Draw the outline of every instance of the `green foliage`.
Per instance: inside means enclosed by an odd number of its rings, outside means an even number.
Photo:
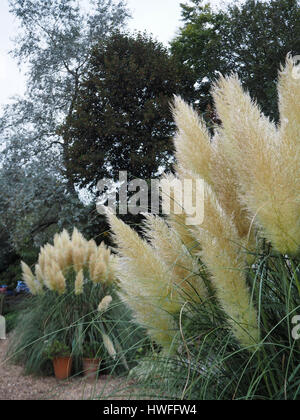
[[[68,116],[61,131],[65,140],[69,145],[69,171],[80,186],[93,188],[99,180],[107,177],[114,180],[119,179],[119,171],[127,169],[129,178],[139,178],[148,179],[156,175],[160,167],[169,168],[173,151],[171,137],[174,133],[174,125],[170,109],[170,104],[173,94],[180,94],[189,100],[193,92],[191,73],[186,66],[180,64],[171,56],[163,45],[145,34],[128,35],[118,32],[93,47],[84,80],[78,88],[78,95],[72,114]]]
[[[131,376],[139,380],[143,393],[156,398],[162,396],[166,399],[221,400],[300,400],[300,342],[292,337],[292,318],[300,313],[300,296],[297,284],[300,279],[300,260],[288,258],[272,253],[266,248],[262,254],[257,256],[255,263],[248,273],[253,296],[257,299],[262,337],[259,347],[249,354],[248,350],[241,349],[226,325],[226,320],[215,302],[211,300],[202,305],[196,304],[186,307],[180,323],[181,329],[178,334],[182,341],[181,351],[176,357],[165,354],[157,354],[144,358],[138,366],[131,371]]]
[[[71,353],[71,351],[70,347],[65,344],[65,343],[58,340],[54,340],[49,346],[46,346],[45,351],[45,357],[48,359],[52,360],[58,357],[69,357]]]
[[[298,0],[270,0],[266,1],[248,0],[241,3],[232,2],[228,7],[216,10],[207,5],[203,5],[203,0],[193,0],[191,5],[182,5],[182,14],[184,25],[179,34],[171,44],[172,53],[182,62],[186,63],[193,69],[199,90],[200,108],[202,112],[208,111],[207,105],[212,103],[209,93],[212,84],[220,72],[225,75],[233,71],[238,74],[244,85],[257,100],[260,104],[264,113],[278,121],[276,86],[278,66],[283,64],[288,53],[299,54],[300,50],[300,6]],[[210,118],[216,123],[216,116],[208,112]]]
[[[13,311],[11,312],[10,312],[5,315],[6,325],[6,332],[9,333],[14,330],[17,324],[17,319],[19,314],[18,311]]]
[[[6,263],[6,262],[2,260],[1,262],[0,275],[0,284],[6,284],[10,289],[14,289],[17,285],[17,281],[22,279],[21,278],[20,260],[19,258],[16,254],[12,253],[11,256],[10,263]],[[16,261],[12,262],[15,257]]]
[[[101,358],[101,352],[98,350],[101,349],[102,345],[100,342],[88,342],[83,344],[83,357],[86,358]]]

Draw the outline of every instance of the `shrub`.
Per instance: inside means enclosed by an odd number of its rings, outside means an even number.
[[[26,307],[20,312],[15,333],[9,351],[15,361],[23,363],[25,367],[25,372],[38,374],[49,373],[49,366],[48,359],[45,355],[47,348],[57,341],[61,342],[70,347],[74,362],[75,372],[80,372],[84,344],[95,342],[100,342],[99,352],[104,353],[107,360],[107,365],[114,369],[128,370],[134,356],[134,348],[130,354],[129,350],[142,335],[141,329],[137,330],[130,323],[130,313],[121,303],[117,295],[117,287],[114,271],[115,258],[104,244],[97,246],[94,241],[86,241],[75,228],[72,237],[65,231],[61,234],[55,236],[53,245],[48,244],[41,250],[34,274],[26,264],[22,262],[23,276],[24,280],[32,292],[32,296],[26,303]]]
[[[69,346],[68,346],[63,342],[57,341],[59,340],[54,340],[50,345],[46,346],[45,350],[45,354],[47,359],[52,360],[58,357],[69,357],[71,353],[71,350]]]
[[[19,316],[18,311],[12,311],[14,312],[9,312],[9,313],[5,315],[6,325],[6,332],[9,333],[15,329],[17,322],[18,314]]]

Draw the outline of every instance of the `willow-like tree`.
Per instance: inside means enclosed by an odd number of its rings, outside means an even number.
[[[0,122],[0,135],[6,144],[13,138],[29,161],[35,158],[47,165],[52,161],[60,173],[68,178],[70,191],[74,185],[71,178],[65,171],[68,160],[68,143],[57,132],[57,127],[67,115],[71,115],[78,91],[78,87],[82,80],[85,70],[85,66],[90,57],[91,47],[100,39],[105,39],[114,29],[123,27],[129,15],[124,1],[102,0],[89,0],[82,2],[75,0],[9,0],[10,10],[20,27],[15,39],[15,45],[12,54],[18,61],[21,68],[27,70],[27,79],[26,92],[24,98],[19,98],[10,105],[5,108],[3,116]]]
[[[93,205],[84,206],[78,198],[73,181],[66,171],[68,156],[68,145],[58,132],[57,128],[65,117],[72,112],[79,85],[83,77],[86,63],[89,59],[91,46],[125,24],[128,14],[124,1],[100,0],[88,0],[84,2],[77,0],[9,0],[10,11],[19,25],[12,54],[18,61],[21,68],[27,70],[26,90],[24,96],[15,98],[4,107],[0,120],[0,282],[11,283],[18,279],[18,270],[14,264],[22,257],[33,263],[37,249],[51,238],[54,232],[64,227],[69,228],[76,224],[89,237],[100,235],[106,229],[103,225],[103,219],[99,218]]]

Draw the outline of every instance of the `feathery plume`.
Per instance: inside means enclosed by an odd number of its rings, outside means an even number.
[[[44,285],[44,281],[43,274],[39,265],[37,263],[35,266],[35,276],[37,280],[40,284],[42,286]]]
[[[104,283],[105,281],[106,275],[106,271],[107,267],[105,263],[102,259],[98,258],[97,257],[95,264],[94,270],[91,274],[91,277],[93,281],[95,284],[100,283]]]
[[[190,170],[198,174],[209,183],[211,183],[211,173],[210,168],[213,157],[210,142],[210,137],[204,122],[192,108],[176,95],[174,101],[173,113],[174,119],[178,128],[178,132],[174,140],[176,151],[176,156],[178,164],[185,168],[190,168]]]
[[[114,359],[115,359],[117,354],[114,346],[113,343],[108,335],[104,333],[102,333],[103,342],[106,349],[109,355]]]
[[[81,270],[77,273],[75,281],[75,295],[78,295],[83,294],[84,280],[83,270]]]
[[[81,271],[84,267],[86,263],[86,257],[85,248],[77,243],[76,241],[73,245],[72,243],[72,256],[73,266],[75,270],[77,273]]]
[[[155,300],[159,300],[167,311],[176,313],[180,307],[182,299],[180,297],[176,285],[174,285],[172,272],[160,259],[158,255],[152,247],[145,241],[140,238],[138,234],[123,222],[111,213],[108,213],[108,219],[112,230],[114,234],[114,238],[118,246],[118,250],[119,254],[122,259],[123,267],[124,272],[131,275],[136,282],[137,287],[139,282],[142,287],[143,292]]]
[[[174,210],[174,205],[175,199],[174,192],[172,189],[170,192],[170,203],[171,205],[169,218],[168,222],[170,226],[176,233],[179,237],[182,243],[189,251],[193,256],[197,252],[199,245],[190,229],[186,224],[187,215],[183,208],[180,214],[176,214]],[[163,179],[167,181],[171,186],[175,180],[180,179],[171,174],[163,175]]]
[[[94,240],[90,240],[89,242],[88,240],[87,247],[86,256],[86,260],[89,261],[89,260],[93,254],[97,251],[98,248],[96,242]]]
[[[279,73],[278,88],[280,123],[281,134],[284,138],[284,142],[290,142],[290,144],[294,149],[299,147],[300,125],[300,80],[299,76],[300,74],[299,65],[296,67],[295,63],[292,57],[288,54],[286,61],[286,63]]]
[[[243,90],[241,84],[236,76],[222,78],[214,88],[214,97],[219,117],[223,121],[223,126],[219,133],[224,138],[224,147],[227,156],[238,176],[240,193],[240,197],[266,238],[270,240],[276,249],[282,253],[294,254],[298,252],[300,241],[300,204],[299,200],[300,190],[298,179],[300,174],[299,165],[299,147],[292,150],[290,146],[291,141],[286,141],[282,138],[280,130],[262,114],[259,108]],[[287,77],[292,77],[290,73]]]
[[[101,301],[98,306],[98,312],[102,312],[100,313],[106,312],[112,301],[112,297],[109,295],[107,296],[105,296]]]
[[[53,291],[57,291],[59,294],[63,294],[65,292],[66,288],[66,280],[59,266],[55,260],[49,260],[48,264],[46,265],[45,274],[45,283],[48,288]]]
[[[61,270],[57,271],[56,273],[55,290],[61,295],[65,292],[66,288],[66,280]]]
[[[30,268],[25,262],[21,261],[22,273],[22,277],[24,281],[33,295],[37,295],[41,293],[42,291],[42,287],[39,281],[36,280]]]
[[[147,328],[151,337],[156,340],[158,344],[171,346],[175,329],[172,313],[177,313],[180,309],[182,300],[180,295],[174,286],[172,274],[166,265],[161,261],[153,248],[147,243],[139,237],[139,235],[110,212],[107,215],[118,249],[119,256],[118,261],[117,274],[120,284],[122,298],[134,311],[137,322]]]
[[[150,214],[145,214],[146,220],[144,223],[144,232],[154,249],[156,250],[159,257],[170,269],[174,277],[174,281],[178,286],[179,293],[182,289],[182,298],[192,302],[202,300],[207,297],[207,290],[203,281],[200,276],[201,269],[197,259],[194,258],[189,251],[181,241],[180,237],[176,233],[176,231],[170,228],[166,221],[159,217],[154,216]]]
[[[176,157],[178,162],[177,173],[181,180],[189,178],[189,174],[193,174],[203,179],[209,184],[216,194],[220,203],[225,211],[230,217],[234,215],[234,221],[241,237],[244,241],[249,242],[250,232],[250,219],[247,211],[243,208],[238,195],[238,178],[226,156],[222,139],[216,134],[212,139],[206,128],[204,121],[201,120],[194,109],[179,98],[176,98],[173,110],[175,120],[178,125],[178,132],[175,138]],[[253,243],[249,243],[249,248],[253,249]]]
[[[235,226],[220,206],[211,188],[206,183],[205,194],[205,218],[203,224],[199,227],[195,227],[195,234],[202,246],[201,258],[211,274],[211,280],[216,292],[218,300],[229,318],[233,332],[242,345],[249,346],[259,343],[260,335],[257,323],[257,313],[252,303],[244,272],[245,266],[244,256],[241,252],[239,242],[239,236]]]

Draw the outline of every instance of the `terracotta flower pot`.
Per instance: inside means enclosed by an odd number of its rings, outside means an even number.
[[[97,358],[83,358],[83,370],[84,376],[91,380],[95,380],[97,379],[97,375],[101,361],[101,359]]]
[[[72,364],[72,357],[58,357],[53,359],[53,363],[55,375],[56,379],[63,380],[69,378],[71,374]]]

